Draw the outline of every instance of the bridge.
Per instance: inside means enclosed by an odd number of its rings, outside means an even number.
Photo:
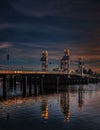
[[[37,91],[40,91],[42,93],[44,90],[45,87],[45,90],[50,90],[48,91],[57,90],[62,90],[63,87],[61,86],[71,85],[82,84],[80,85],[91,83],[98,83],[98,78],[94,77],[92,77],[90,78],[84,75],[83,76],[76,74],[70,74],[70,75],[63,72],[55,72],[33,71],[27,71],[23,70],[18,71],[14,70],[0,70],[0,83],[2,86],[3,99],[6,99],[7,97],[7,88],[12,87],[16,88],[17,86],[17,84],[19,84],[22,90],[22,96],[26,98],[27,88],[30,96],[32,93],[32,89],[35,89],[34,90],[34,94],[37,94]],[[33,88],[31,87],[33,86]]]

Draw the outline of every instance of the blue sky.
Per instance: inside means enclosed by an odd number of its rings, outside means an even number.
[[[100,72],[100,2],[97,0],[42,0],[0,0],[0,56],[0,64],[7,64],[6,55],[9,49],[10,57],[10,65],[27,66],[32,66],[40,69],[41,62],[40,64],[41,52],[43,50],[48,50],[49,54],[49,61],[54,62],[50,67],[59,67],[59,59],[63,54],[63,49],[68,47],[71,51],[71,55],[72,69],[74,66],[74,64],[77,64],[77,58],[79,55],[83,56],[87,64],[92,68]]]

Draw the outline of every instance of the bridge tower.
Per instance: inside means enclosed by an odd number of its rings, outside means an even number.
[[[41,63],[42,71],[48,71],[48,51],[46,50],[47,51],[42,51]]]
[[[61,71],[67,73],[69,76],[70,74],[70,50],[68,49],[64,49],[64,56],[61,58],[60,63],[60,67]]]

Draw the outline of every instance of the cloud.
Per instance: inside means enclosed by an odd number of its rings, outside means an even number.
[[[83,1],[85,0],[78,1],[80,0],[66,0],[68,1],[64,0],[56,0],[58,1],[50,0],[36,0],[38,1],[28,0],[29,1],[25,0],[24,1],[22,0],[16,0],[18,1],[13,1],[9,4],[11,4],[13,9],[20,14],[24,15],[25,16],[34,17],[38,18],[49,17],[47,16],[52,17],[61,18],[65,20],[65,18],[67,18],[66,21],[75,19],[83,21],[84,19],[84,21],[88,21],[95,20],[93,21],[100,20],[98,19],[100,18],[95,16],[100,16],[99,2],[95,1],[97,2],[95,2],[87,0]]]
[[[15,25],[11,23],[12,24],[6,23],[0,23],[0,31],[1,29],[5,29],[14,28],[15,26]]]
[[[9,48],[13,45],[11,43],[3,42],[5,43],[0,43],[0,49],[4,49]]]
[[[46,16],[51,15],[55,12],[53,11],[50,10],[51,8],[52,1],[39,1],[41,0],[36,1],[30,0],[28,1],[24,0],[26,1],[19,0],[21,1],[18,0],[17,2],[15,1],[14,0],[11,4],[14,10],[18,12],[27,16],[42,17]],[[49,3],[49,7],[48,5]]]

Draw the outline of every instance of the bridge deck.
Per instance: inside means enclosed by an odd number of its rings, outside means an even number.
[[[66,74],[62,72],[48,72],[38,71],[40,72],[36,71],[23,71],[9,70],[0,70],[0,75],[5,74],[15,74],[13,75],[18,74]]]

